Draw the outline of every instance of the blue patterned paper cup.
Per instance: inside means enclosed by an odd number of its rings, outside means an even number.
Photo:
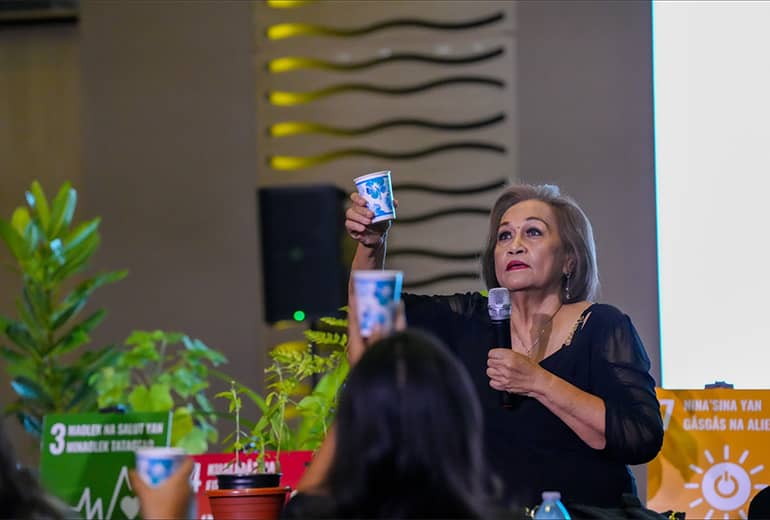
[[[354,179],[358,193],[367,200],[367,207],[374,212],[373,223],[396,218],[395,209],[393,202],[391,179],[391,171],[385,170],[361,176]]]
[[[185,451],[179,448],[163,447],[151,447],[149,448],[141,448],[135,451],[136,463],[136,470],[140,477],[144,479],[150,486],[156,486],[165,480],[179,468],[186,455]]]
[[[394,330],[395,324],[395,314],[400,300],[403,275],[403,271],[385,270],[353,270],[353,279],[358,319],[360,332],[363,337],[370,337],[375,329],[384,334],[388,334]]]

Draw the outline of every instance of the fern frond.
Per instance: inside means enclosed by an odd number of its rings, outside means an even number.
[[[348,320],[345,318],[325,317],[321,317],[320,320],[323,323],[333,327],[339,327],[337,328],[347,329],[348,325]]]
[[[336,345],[345,346],[347,343],[347,334],[334,332],[329,332],[312,330],[308,330],[303,333],[310,342],[322,345]]]

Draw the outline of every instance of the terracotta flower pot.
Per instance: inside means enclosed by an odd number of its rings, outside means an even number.
[[[280,516],[288,494],[291,487],[280,487],[233,489],[222,489],[206,491],[210,503],[212,514],[215,520],[277,520]]]

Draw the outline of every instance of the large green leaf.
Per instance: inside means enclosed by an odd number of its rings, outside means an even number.
[[[20,320],[27,328],[36,343],[40,344],[45,343],[43,339],[47,334],[47,330],[30,311],[24,300],[16,302],[16,307],[19,314]]]
[[[20,261],[28,257],[24,241],[22,237],[9,223],[4,220],[0,219],[0,237],[15,258]]]
[[[8,338],[16,345],[38,359],[40,346],[37,344],[27,328],[22,322],[12,322],[6,325],[5,332]]]
[[[16,415],[25,430],[34,437],[40,438],[42,435],[42,417],[22,411],[18,411]]]
[[[51,275],[52,280],[58,282],[85,268],[88,261],[98,247],[100,240],[98,234],[91,234],[84,241],[79,243],[76,247],[69,250],[65,247],[64,252],[66,259],[65,264],[58,267]]]
[[[106,284],[113,283],[122,279],[128,274],[127,270],[102,273],[83,281],[72,291],[67,296],[64,300],[54,311],[52,315],[52,329],[56,330],[79,312],[87,302],[88,297],[97,289]]]
[[[98,405],[103,408],[109,406],[123,404],[130,404],[126,396],[126,392],[131,385],[130,374],[126,371],[118,370],[113,366],[105,366],[98,371],[92,374],[87,378],[90,385],[98,395]]]
[[[16,231],[21,238],[23,236],[28,225],[31,220],[31,217],[27,208],[23,206],[20,206],[15,209],[12,215],[11,224]]]
[[[77,412],[87,407],[86,403],[93,401],[96,397],[96,393],[94,389],[90,384],[87,378],[81,378],[75,388],[70,399],[66,404],[66,411],[71,412]],[[115,403],[119,405],[123,403]]]
[[[8,361],[6,363],[6,368],[8,379],[19,376],[27,377],[34,380],[39,378],[40,365],[39,361],[28,355],[21,353],[19,358],[18,356],[14,362]]]
[[[349,371],[349,365],[346,359],[344,357],[337,367],[323,376],[314,389],[314,393],[319,394],[328,400],[336,399],[337,394]]]
[[[10,348],[6,346],[0,346],[0,356],[6,360],[11,363],[20,363],[26,358],[17,351]]]
[[[186,349],[191,353],[195,353],[194,357],[207,359],[215,366],[226,362],[227,360],[225,356],[219,352],[210,348],[198,339],[192,339],[187,336],[183,336],[182,341]]]
[[[178,446],[180,439],[187,435],[194,428],[194,424],[192,414],[189,408],[183,406],[175,409],[172,416],[171,445],[174,446]]]
[[[106,311],[103,309],[99,309],[90,315],[81,322],[74,327],[80,329],[87,333],[89,333],[103,320],[106,315]]]
[[[39,402],[44,407],[49,408],[53,406],[53,400],[49,394],[36,382],[26,377],[19,376],[14,378],[11,382],[11,385],[14,390],[22,399]]]
[[[184,449],[188,454],[199,454],[207,452],[208,445],[206,432],[201,429],[196,427],[191,430],[174,444],[174,446]]]
[[[22,304],[28,315],[28,319],[32,318],[34,321],[28,325],[37,325],[37,330],[42,329],[47,331],[49,323],[51,309],[49,297],[44,288],[40,285],[36,283],[26,283],[22,289]],[[30,326],[30,333],[34,335],[32,331]]]
[[[68,257],[74,255],[77,250],[90,240],[98,236],[98,227],[100,223],[100,218],[95,218],[91,220],[80,224],[68,235],[64,239],[64,251]]]
[[[104,366],[115,365],[118,353],[114,345],[109,345],[97,350],[90,350],[80,355],[80,357],[75,361],[75,365],[77,366],[86,373],[90,374],[100,369]]]
[[[49,230],[50,212],[47,199],[43,190],[39,182],[35,181],[31,184],[31,189],[26,194],[26,199],[28,204],[39,221],[43,231]]]
[[[45,243],[44,231],[39,226],[36,220],[33,219],[29,222],[22,235],[25,247],[25,256],[27,260],[31,260],[40,252],[38,248],[40,245]],[[30,272],[28,273],[38,280],[42,280],[38,272]],[[47,260],[44,256],[43,261]]]
[[[48,233],[50,237],[58,237],[62,230],[68,228],[71,224],[77,203],[77,194],[69,182],[65,182],[60,189],[53,201],[51,211],[51,218]]]
[[[82,322],[76,325],[67,333],[61,337],[47,354],[62,355],[86,344],[90,339],[89,333],[104,319],[106,312],[104,309],[99,309],[88,317]]]
[[[195,400],[197,401],[198,405],[203,413],[208,414],[213,414],[215,408],[211,404],[209,400],[203,392],[195,394]]]
[[[138,412],[144,412],[153,411],[150,405],[150,393],[148,388],[144,385],[138,385],[128,394],[128,403],[133,411]]]
[[[174,404],[169,385],[161,383],[155,383],[150,386],[145,398],[148,400],[149,411],[169,411],[173,408]],[[133,400],[130,404],[134,405]],[[129,398],[131,401],[131,396]]]

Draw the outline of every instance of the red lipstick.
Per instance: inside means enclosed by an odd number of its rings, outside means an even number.
[[[514,261],[509,262],[506,267],[506,271],[509,271],[529,268],[529,265],[520,261],[516,260],[512,260]]]

